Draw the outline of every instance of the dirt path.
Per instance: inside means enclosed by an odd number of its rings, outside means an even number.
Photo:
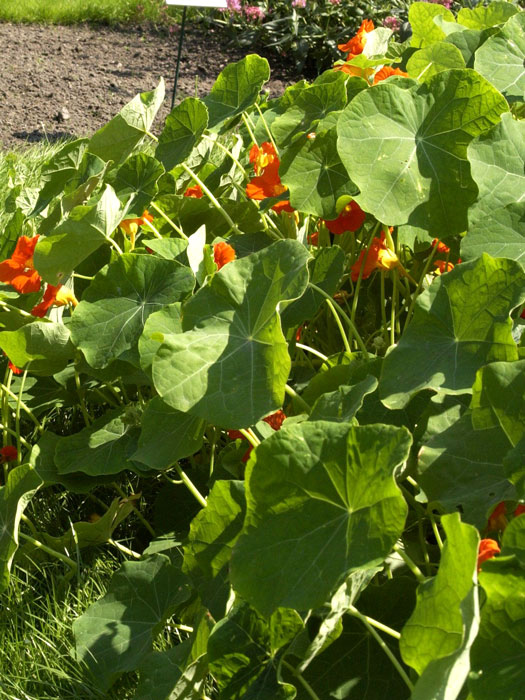
[[[17,25],[0,23],[0,45],[3,49],[0,64],[0,146],[7,148],[41,140],[46,137],[51,140],[68,135],[82,136],[91,134],[110,119],[136,94],[154,88],[161,75],[166,80],[167,96],[159,117],[163,119],[169,110],[176,60],[178,33],[171,35],[143,27],[130,27],[115,29],[82,25],[66,26]],[[229,62],[239,60],[245,53],[227,47],[224,39],[213,32],[190,28],[185,38],[179,78],[178,98],[208,92],[221,69]],[[273,94],[280,94],[286,85],[299,79],[270,59],[272,74],[269,86]]]

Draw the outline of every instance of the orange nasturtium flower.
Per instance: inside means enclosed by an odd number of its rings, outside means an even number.
[[[357,203],[358,202],[352,201],[344,207],[337,218],[332,220],[323,220],[329,231],[337,235],[343,234],[348,231],[353,232],[359,229],[365,220],[366,215]]]
[[[18,457],[18,452],[16,447],[8,445],[0,449],[0,463],[5,463],[7,462],[16,461]]]
[[[279,168],[280,162],[272,143],[264,142],[261,147],[253,146],[250,152],[250,162],[254,163],[257,176],[251,179],[246,188],[246,193],[249,198],[260,201],[269,198],[278,196],[286,192],[286,188],[281,182],[279,174]],[[294,211],[288,200],[283,200],[272,206],[272,210],[279,212],[283,211],[290,212]]]
[[[479,546],[477,562],[478,571],[480,571],[482,564],[487,560],[492,558],[501,551],[499,545],[495,540],[488,538],[481,540]]]
[[[385,238],[384,232],[380,238],[374,238],[368,249],[362,250],[358,259],[351,268],[351,278],[354,282],[358,280],[360,273],[363,279],[367,279],[375,269],[379,269],[390,270],[400,266],[400,262],[397,256],[394,252],[387,248],[384,242]]]
[[[361,24],[358,31],[355,36],[351,38],[348,42],[338,45],[338,49],[347,53],[347,60],[350,60],[354,56],[362,53],[366,43],[367,38],[367,34],[374,30],[374,25],[372,21],[366,18]]]
[[[20,236],[18,240],[14,251],[11,258],[7,259],[0,263],[0,281],[9,284],[19,292],[25,294],[39,291],[41,284],[41,279],[39,275],[35,270],[33,266],[33,253],[39,237],[38,235],[32,238],[24,236]]]
[[[183,197],[197,198],[201,198],[203,197],[203,193],[202,189],[200,185],[194,184],[196,185],[190,186],[185,190]]]
[[[55,286],[48,284],[44,293],[43,300],[31,310],[31,314],[38,317],[44,317],[48,310],[53,306],[65,306],[69,304],[76,308],[78,302],[75,296],[71,290],[60,285]]]
[[[525,505],[519,503],[514,512],[514,516],[517,517],[518,517],[523,514],[525,514]]]
[[[407,73],[397,68],[393,68],[389,66],[385,66],[376,73],[374,77],[373,84],[375,85],[381,81],[392,76],[397,76],[408,77]]]
[[[226,264],[234,260],[236,256],[234,248],[228,244],[224,242],[216,243],[213,248],[214,260],[219,270]]]
[[[133,249],[135,245],[135,238],[138,231],[139,227],[153,221],[154,217],[145,209],[141,217],[130,219],[125,219],[119,223],[120,227],[126,235],[129,235],[131,244],[131,249]]]
[[[431,247],[436,248],[438,253],[445,254],[449,254],[450,252],[450,248],[445,244],[438,239],[436,238],[432,240]]]
[[[505,529],[508,523],[506,516],[506,509],[505,502],[503,501],[497,504],[497,505],[489,517],[488,522],[487,529],[489,532],[496,531],[501,531]]]

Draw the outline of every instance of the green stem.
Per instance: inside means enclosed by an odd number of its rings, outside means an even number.
[[[263,123],[266,132],[274,148],[278,157],[279,154],[277,146],[272,134],[269,128],[265,118],[259,105],[256,102],[255,106]]]
[[[11,391],[9,387],[3,384],[0,384],[0,389],[13,399],[17,401],[17,406],[19,400],[20,407],[24,410],[34,423],[40,433],[45,432],[41,424],[28,406],[20,398],[21,394],[20,392],[18,396]]]
[[[351,604],[347,612],[364,622],[366,622],[370,625],[384,632],[397,640],[401,639],[401,634],[397,631],[382,623],[362,613],[356,608]]]
[[[114,545],[117,549],[123,553],[136,559],[140,559],[141,555],[118,542],[109,537],[108,543]]]
[[[419,568],[411,558],[406,553],[403,548],[396,544],[392,549],[400,556],[419,582],[422,583],[426,581],[426,578]]]
[[[24,438],[20,435],[21,436],[18,436],[16,431],[3,424],[0,424],[0,429],[12,436],[16,439],[20,438],[20,442],[26,447],[26,449],[30,450],[32,449],[32,445]]]
[[[287,384],[285,387],[285,393],[289,395],[292,398],[298,403],[300,407],[304,409],[306,413],[310,414],[312,409],[310,405],[291,387]]]
[[[317,356],[324,361],[328,361],[328,357],[319,351],[311,347],[298,342],[296,342],[295,345],[296,347],[308,352],[309,352]]]
[[[27,375],[27,369],[25,369],[21,378],[19,390],[17,398],[17,402],[15,412],[15,427],[17,435],[18,463],[20,463],[21,447],[20,421],[21,399],[23,392]]]
[[[138,508],[134,508],[133,511],[134,513],[143,524],[153,537],[156,537],[156,534],[150,523],[148,521],[143,515]],[[122,498],[127,499],[128,497],[127,495],[120,487],[116,482],[112,482],[112,485],[117,492]]]
[[[285,668],[287,668],[303,687],[305,691],[309,696],[313,700],[321,700],[310,685],[298,670],[285,660],[283,658],[281,662]]]
[[[163,238],[159,231],[157,229],[151,222],[147,221],[142,226],[151,231],[157,239],[162,240]]]
[[[371,634],[388,657],[411,692],[413,693],[414,687],[406,672],[397,658],[389,647],[370,623],[364,616],[360,617],[359,618]]]
[[[240,235],[241,233],[237,226],[230,216],[221,205],[210,190],[198,176],[183,162],[180,167],[191,177],[196,184],[200,186],[202,190],[207,196],[212,204],[223,217],[234,232]]]
[[[31,314],[22,309],[20,309],[2,300],[0,300],[0,306],[4,308],[8,311],[12,311],[17,313],[24,317],[33,319],[33,321],[35,317]]]
[[[331,299],[326,298],[325,301],[331,312],[338,327],[346,352],[350,355],[352,354],[351,348],[348,342],[347,336],[345,332],[338,314]]]
[[[75,364],[75,384],[77,391],[81,412],[83,416],[85,423],[86,427],[89,427],[91,423],[91,419],[87,410],[85,403],[83,390],[81,386],[80,379],[80,375]]]
[[[149,206],[157,212],[184,240],[189,241],[188,237],[182,230],[182,229],[173,222],[172,219],[167,216],[160,207],[153,202],[151,202]]]
[[[190,492],[200,504],[206,508],[207,502],[200,492],[187,475],[181,468],[178,463],[175,463],[174,466],[181,479]]]
[[[390,334],[390,345],[395,345],[395,336],[396,314],[396,291],[397,275],[395,269],[392,276],[393,278],[393,286],[391,304]]]
[[[258,142],[257,141],[250,125],[248,122],[247,116],[245,112],[243,112],[242,117],[244,123],[246,127],[251,139],[253,143],[254,144],[258,146]]]
[[[364,343],[358,331],[350,317],[338,306],[337,311],[347,323],[351,332],[359,347],[364,354],[366,359],[368,356],[368,352]],[[308,284],[311,288],[318,292],[329,301],[332,303],[332,298],[322,289],[311,282]]]
[[[147,136],[148,136],[154,141],[158,143],[159,139],[153,134],[148,130],[145,131],[145,132]]]
[[[109,238],[107,239],[109,243],[116,251],[119,255],[123,255],[123,252],[119,245],[111,238]]]
[[[254,433],[249,429],[239,429],[239,431],[246,439],[251,445],[254,449],[255,448],[260,444],[260,441]]]
[[[76,562],[71,559],[67,556],[49,547],[40,541],[20,531],[19,530],[18,535],[25,540],[44,552],[58,559],[67,565],[70,569],[70,574],[68,578],[77,572],[78,567]]]
[[[435,519],[433,514],[429,511],[429,518],[434,534],[437,543],[440,550],[442,550],[444,545]]]

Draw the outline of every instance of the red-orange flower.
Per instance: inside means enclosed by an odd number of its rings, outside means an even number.
[[[366,18],[361,24],[358,31],[355,36],[351,38],[348,42],[338,45],[338,49],[347,53],[347,60],[354,56],[362,53],[366,44],[367,34],[374,30],[374,25],[372,21]]]
[[[389,66],[384,66],[375,74],[373,82],[374,85],[378,83],[383,80],[392,76],[397,76],[408,77],[407,73],[397,68],[393,68]]]
[[[350,203],[345,206],[337,218],[333,220],[323,220],[328,230],[337,235],[343,234],[348,231],[353,232],[359,229],[365,220],[366,215],[354,199]]]
[[[246,187],[246,193],[249,198],[256,200],[261,200],[282,195],[287,189],[281,182],[279,174],[279,168],[280,162],[271,143],[265,141],[260,148],[254,145],[250,152],[250,162],[254,162],[256,177],[252,178]],[[294,211],[288,200],[283,200],[275,204],[272,209],[277,212],[285,211],[290,212]]]
[[[501,551],[499,546],[497,542],[493,539],[487,538],[480,541],[478,553],[477,563],[478,571],[480,571],[482,564],[487,560],[492,558]]]
[[[400,265],[399,259],[395,253],[386,247],[384,242],[385,238],[384,232],[380,238],[374,238],[368,249],[362,250],[358,259],[351,268],[351,278],[354,282],[358,280],[360,273],[363,279],[367,279],[376,268],[388,270],[394,269]]]
[[[307,240],[308,244],[316,246],[320,245],[319,244],[319,233],[320,232],[316,231],[311,234],[307,234]]]
[[[16,447],[8,445],[0,449],[0,463],[4,463],[14,461],[16,461],[18,457],[18,452]]]
[[[506,509],[505,502],[501,501],[494,509],[489,517],[488,522],[487,528],[489,532],[496,531],[501,531],[505,529],[508,523],[506,516]]]
[[[432,263],[436,266],[435,274],[440,275],[450,271],[454,268],[454,264],[443,260],[436,260]]]
[[[519,504],[516,508],[514,512],[514,516],[517,517],[525,513],[525,505],[521,504]]]
[[[214,250],[214,260],[219,270],[226,264],[234,260],[236,256],[234,248],[228,244],[224,242],[219,243],[214,245],[213,252]]]
[[[190,186],[186,189],[183,196],[185,197],[196,198],[201,198],[203,197],[203,193],[202,189],[199,185],[195,184],[197,185]]]
[[[38,317],[44,317],[48,310],[53,306],[65,306],[69,304],[76,308],[78,302],[72,291],[67,288],[63,288],[62,285],[53,286],[48,284],[45,291],[42,301],[31,310],[31,314]]]
[[[438,253],[445,254],[449,254],[450,252],[450,248],[445,244],[438,239],[436,238],[432,240],[431,247],[436,248]]]
[[[9,284],[22,294],[40,291],[41,279],[39,275],[35,270],[33,266],[33,253],[39,237],[38,235],[32,238],[24,236],[20,236],[18,240],[14,251],[11,258],[7,259],[0,263],[0,281]]]

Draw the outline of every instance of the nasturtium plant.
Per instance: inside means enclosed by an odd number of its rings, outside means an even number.
[[[240,700],[244,698],[457,700],[519,697],[523,687],[523,572],[525,532],[525,348],[523,10],[515,3],[498,1],[456,11],[436,2],[415,2],[410,6],[411,39],[396,41],[397,31],[363,16],[357,34],[341,36],[341,60],[310,83],[304,79],[273,98],[261,91],[270,74],[267,59],[252,54],[224,69],[208,96],[184,98],[161,123],[156,120],[165,85],[137,96],[92,137],[65,143],[44,166],[36,188],[12,174],[4,207],[10,217],[0,242],[0,342],[3,376],[0,386],[0,589],[7,589],[11,571],[20,568],[36,579],[41,565],[75,592],[98,556],[115,570],[106,590],[72,624],[83,694],[130,694],[138,700]]]

